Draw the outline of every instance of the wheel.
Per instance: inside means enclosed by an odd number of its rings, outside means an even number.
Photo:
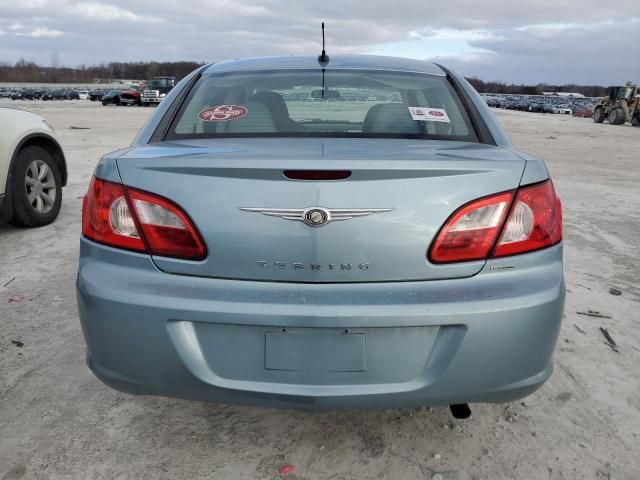
[[[600,106],[596,107],[593,113],[593,119],[595,123],[603,123],[605,119],[605,115],[604,108]]]
[[[625,122],[625,118],[624,113],[621,108],[615,108],[610,111],[608,119],[610,124],[615,125],[620,125],[624,123]]]
[[[34,146],[27,146],[19,152],[12,171],[11,182],[11,190],[13,213],[10,222],[18,227],[39,227],[49,224],[55,220],[60,210],[62,195],[62,184],[59,170],[51,154],[42,147]]]
[[[613,108],[614,109],[611,109],[608,115],[607,119],[610,124],[613,125],[617,124],[617,119],[618,113],[617,109]]]
[[[633,116],[632,121],[632,126],[636,127],[640,127],[640,115],[638,114],[637,114]]]

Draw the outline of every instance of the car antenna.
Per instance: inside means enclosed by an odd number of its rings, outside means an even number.
[[[325,48],[325,31],[324,33],[325,25],[323,21],[321,25],[322,33],[322,51],[321,55],[318,56],[318,61],[320,65],[324,68],[329,62],[329,57],[326,53]]]
[[[318,57],[318,62],[322,69],[322,97],[325,98],[325,69],[329,61],[329,57],[326,53],[325,48],[325,39],[324,26],[324,22],[321,23],[322,35],[322,53]]]

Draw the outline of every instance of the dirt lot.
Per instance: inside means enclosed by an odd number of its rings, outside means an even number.
[[[91,375],[84,362],[84,345],[76,310],[74,285],[78,250],[81,200],[99,155],[127,144],[151,110],[142,108],[102,107],[83,102],[46,103],[17,104],[45,116],[56,129],[68,157],[70,174],[60,217],[53,225],[37,230],[19,230],[5,224],[0,226],[0,479],[32,478],[115,479],[274,479],[283,463],[296,466],[289,479],[544,479],[640,479],[640,169],[640,128],[594,124],[586,119],[514,112],[498,112],[517,147],[547,160],[565,209],[565,249],[568,290],[566,314],[556,354],[556,372],[543,388],[523,402],[503,405],[474,405],[472,419],[455,422],[446,408],[376,411],[345,411],[313,414],[130,396],[110,390]],[[619,354],[605,344],[598,327],[608,328],[619,347]],[[597,310],[612,318],[595,318],[575,313]],[[622,296],[611,295],[610,288],[621,290]]]

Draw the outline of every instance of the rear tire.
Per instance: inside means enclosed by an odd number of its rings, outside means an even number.
[[[600,106],[596,107],[593,113],[593,119],[595,123],[603,123],[605,119],[605,115],[604,108]]]
[[[621,109],[617,108],[613,108],[610,112],[608,116],[608,120],[611,125],[620,125],[624,120],[624,114]],[[622,118],[622,122],[620,121]]]
[[[632,123],[631,121],[632,126],[636,127],[640,127],[640,115],[638,114],[637,114],[632,117]]]
[[[62,185],[60,173],[52,155],[42,147],[34,146],[27,146],[18,153],[11,175],[11,188],[12,216],[10,223],[19,227],[38,227],[50,224],[56,219],[60,211],[62,196]]]

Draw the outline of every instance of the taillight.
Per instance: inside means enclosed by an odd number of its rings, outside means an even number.
[[[429,250],[429,260],[433,263],[446,263],[486,259],[494,245],[508,211],[514,192],[506,192],[477,200],[469,203],[456,211],[442,228]]]
[[[206,248],[197,231],[187,216],[179,207],[168,200],[155,195],[118,184],[98,179],[94,177],[91,182],[88,193],[84,196],[83,207],[82,232],[85,237],[102,244],[162,256],[194,260],[203,259],[206,255]]]
[[[519,189],[508,219],[504,227],[499,241],[491,257],[499,257],[537,250],[557,244],[562,240],[562,211],[560,199],[556,196],[552,182],[549,180],[539,184]]]
[[[112,246],[141,252],[146,250],[145,245],[139,234],[134,221],[130,213],[123,186],[119,184],[103,181],[93,177],[88,191],[83,200],[82,231],[84,236],[97,242]]]
[[[549,180],[539,184],[521,188],[516,192],[501,193],[470,202],[456,211],[444,225],[429,249],[428,258],[433,263],[447,263],[477,260],[523,253],[548,247],[556,244],[562,240],[562,225],[561,206],[553,188],[552,182]]]
[[[138,223],[142,231],[142,236],[148,245],[150,254],[188,259],[203,259],[206,254],[206,249],[195,228],[184,212],[179,207],[167,200],[142,191],[127,188],[127,193],[130,201],[134,208]]]

